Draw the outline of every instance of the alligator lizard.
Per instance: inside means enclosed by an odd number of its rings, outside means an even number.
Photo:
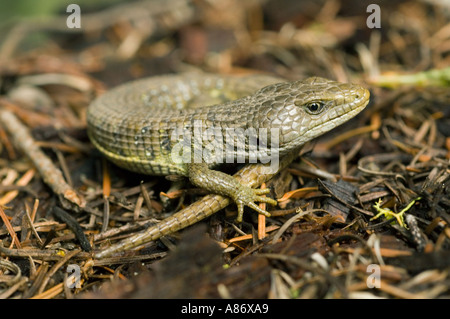
[[[87,114],[88,134],[92,142],[106,157],[117,165],[136,172],[153,175],[166,175],[173,174],[187,176],[192,183],[217,195],[210,195],[144,231],[95,254],[95,258],[102,258],[134,247],[189,226],[227,206],[232,199],[238,206],[238,221],[242,220],[244,206],[248,206],[262,214],[270,216],[268,212],[257,206],[254,202],[264,202],[274,205],[277,201],[264,196],[269,190],[255,189],[293,159],[302,145],[352,118],[366,106],[369,100],[369,91],[357,85],[332,81],[314,76],[303,81],[285,82],[281,79],[268,76],[239,77],[208,74],[185,74],[160,76],[139,80],[122,85],[100,96],[89,106]],[[249,164],[237,173],[234,177],[213,169],[217,164],[235,162],[254,163],[259,161],[265,164]]]

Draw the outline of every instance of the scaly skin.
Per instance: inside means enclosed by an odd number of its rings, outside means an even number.
[[[337,82],[315,77],[300,81],[280,83],[280,79],[264,76],[256,76],[244,78],[204,74],[155,77],[128,83],[108,92],[92,103],[88,110],[88,133],[94,145],[107,157],[119,166],[141,173],[155,175],[177,174],[187,176],[193,184],[219,195],[209,195],[142,233],[129,238],[95,255],[98,259],[134,247],[189,226],[227,206],[231,198],[238,206],[238,222],[242,219],[244,205],[268,216],[268,212],[259,208],[254,202],[277,203],[273,199],[260,196],[268,191],[254,189],[274,175],[277,171],[290,162],[303,144],[345,122],[360,112],[368,104],[369,92],[358,85]],[[255,129],[256,134],[267,133],[267,148],[255,148],[255,153],[261,161],[279,159],[279,163],[275,167],[268,164],[254,164],[246,166],[234,177],[212,169],[215,165],[223,162],[224,158],[213,156],[204,150],[222,150],[225,140],[215,136],[226,137],[226,129],[233,129],[240,136],[244,130]],[[235,141],[234,147],[224,150],[224,155],[243,159],[248,163],[252,138],[246,137]],[[172,157],[179,145],[188,145],[189,154],[181,163]],[[213,140],[204,138],[208,132],[216,132]],[[232,99],[226,103],[216,98]]]

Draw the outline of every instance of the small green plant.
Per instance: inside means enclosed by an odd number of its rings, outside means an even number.
[[[398,213],[395,213],[391,210],[387,208],[383,208],[380,206],[382,201],[380,198],[377,203],[373,206],[376,210],[378,214],[370,219],[371,221],[377,219],[382,215],[384,215],[387,220],[394,218],[396,218],[397,221],[400,226],[405,228],[408,229],[408,228],[404,220],[404,213],[410,209],[414,204],[417,201],[421,199],[421,197],[418,197],[410,202],[403,210]]]

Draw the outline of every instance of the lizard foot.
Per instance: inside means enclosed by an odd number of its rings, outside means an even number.
[[[232,197],[236,204],[238,209],[238,215],[235,222],[242,222],[244,209],[244,206],[248,206],[259,213],[268,217],[270,217],[270,213],[263,209],[258,206],[255,202],[267,203],[271,205],[277,205],[277,201],[269,197],[259,196],[264,195],[269,193],[271,189],[254,189],[247,186],[241,186],[239,191],[235,193]]]

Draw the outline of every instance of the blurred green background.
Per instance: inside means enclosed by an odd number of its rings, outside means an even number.
[[[66,12],[66,9],[69,4],[79,4],[82,10],[87,10],[91,11],[99,7],[115,4],[119,2],[123,2],[123,0],[76,0],[78,1],[70,0],[38,0],[40,1],[32,0],[15,0],[13,1],[0,1],[0,25],[4,25],[5,23],[9,23],[13,20],[17,19],[39,17],[39,18],[51,16],[57,14],[62,14]]]

